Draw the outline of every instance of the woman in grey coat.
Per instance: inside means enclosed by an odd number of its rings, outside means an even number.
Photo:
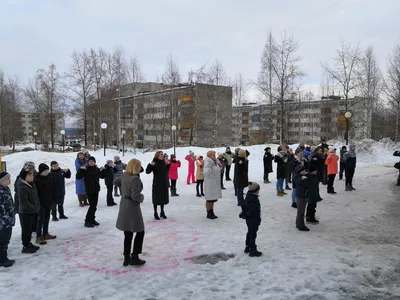
[[[136,159],[131,159],[128,164],[124,173],[114,181],[114,185],[120,188],[121,192],[121,199],[118,216],[116,224],[117,229],[124,231],[125,238],[124,241],[124,266],[133,265],[143,265],[147,262],[140,259],[138,255],[142,253],[142,248],[144,237],[144,224],[140,205],[144,199],[144,195],[141,193],[143,189],[143,185],[139,175],[141,168],[141,162]],[[134,240],[133,251],[131,255],[130,255],[132,247],[133,233],[137,233]]]

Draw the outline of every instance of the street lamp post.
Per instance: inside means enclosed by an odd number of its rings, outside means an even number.
[[[173,141],[174,155],[176,155],[176,132],[177,128],[174,124],[173,126],[172,124],[171,129],[173,132]]]
[[[94,136],[94,151],[96,151],[97,138],[97,134],[95,131]]]
[[[106,133],[107,125],[106,123],[102,123],[101,126],[102,131],[103,129],[103,133],[104,149],[104,156],[106,156]]]
[[[33,134],[34,136],[35,150],[37,150],[37,142],[36,138],[37,136],[37,132],[34,132]]]
[[[346,145],[348,145],[349,137],[349,120],[350,120],[352,116],[351,112],[346,112],[344,116],[345,116],[346,124]]]
[[[60,132],[62,136],[62,153],[66,152],[65,151],[65,130],[61,130]]]
[[[125,142],[124,137],[126,133],[126,130],[122,130],[121,132],[122,136],[122,147],[123,155],[124,157],[125,150],[124,146]]]

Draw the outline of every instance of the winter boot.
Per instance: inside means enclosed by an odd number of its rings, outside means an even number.
[[[157,212],[154,212],[154,217],[156,220],[160,220],[160,218]]]
[[[9,260],[8,258],[4,259],[6,260],[0,261],[0,267],[4,267],[7,268],[12,266],[15,262],[15,260]]]
[[[47,242],[45,238],[43,237],[45,236],[38,236],[36,239],[36,244],[43,245],[47,244]]]
[[[286,185],[285,189],[288,190],[293,190],[288,186],[290,185]]]
[[[201,196],[198,192],[196,195],[197,197],[201,197]]]
[[[98,226],[101,224],[99,223],[95,220],[91,220],[93,221],[91,222],[94,226]]]
[[[223,186],[221,186],[221,190],[225,190],[227,189]]]
[[[356,190],[351,184],[349,187],[351,191],[355,191]]]
[[[80,207],[84,207],[84,201],[80,200],[78,200],[79,204]]]
[[[215,215],[212,213],[212,210],[208,211],[207,212],[207,218],[210,219],[216,219]]]
[[[293,208],[297,208],[297,203],[295,202],[293,203],[292,203],[291,207]]]
[[[284,196],[284,195],[281,191],[277,191],[277,196],[281,196],[280,197]]]
[[[178,198],[179,194],[178,195],[176,191],[178,190],[176,189],[174,190],[175,196],[177,196]]]
[[[87,199],[84,200],[84,205],[87,206],[91,205],[89,204]]]
[[[351,186],[346,186],[345,191],[351,191],[353,190],[349,187]]]
[[[42,237],[46,240],[56,239],[56,236],[54,235],[47,234]]]
[[[306,217],[306,222],[308,223],[312,223],[317,224],[319,223],[319,219],[318,221],[315,217]]]
[[[140,266],[145,264],[146,262],[145,260],[141,260],[138,255],[139,254],[132,254],[129,264],[133,266]]]
[[[281,190],[281,192],[283,195],[287,195],[287,193],[283,190]]]
[[[249,252],[250,254],[250,249],[247,245],[244,250],[244,253],[248,254]]]
[[[91,223],[93,222],[88,221],[85,221],[84,226],[89,228],[93,228],[95,226]]]
[[[124,266],[128,266],[130,262],[130,255],[128,254],[129,255],[124,255],[123,267]]]
[[[171,188],[171,197],[174,197],[175,195],[174,189]]]
[[[213,214],[214,219],[218,218],[219,217],[215,215],[213,209],[211,211],[212,216]]]
[[[52,219],[52,221],[58,221],[60,220],[56,217],[58,216],[53,216]]]
[[[307,226],[303,226],[305,227],[299,228],[297,227],[299,231],[310,231],[310,230]]]
[[[23,247],[21,252],[24,254],[31,254],[36,253],[38,249],[35,248],[30,246],[29,244],[27,247]]]
[[[166,219],[167,219],[167,216],[166,216],[164,211],[161,211],[160,216],[161,218]]]
[[[64,215],[60,215],[59,219],[68,219],[68,217]]]
[[[262,252],[258,251],[256,246],[255,248],[250,250],[249,255],[251,257],[258,257],[262,256]]]
[[[201,196],[205,197],[204,196],[206,195],[202,192],[201,191]]]

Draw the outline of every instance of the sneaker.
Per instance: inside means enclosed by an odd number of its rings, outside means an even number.
[[[61,219],[68,219],[68,217],[64,215],[62,215],[58,218]]]
[[[95,226],[99,226],[101,224],[99,223],[95,220],[94,219],[91,223]]]
[[[4,267],[7,268],[12,266],[15,262],[15,260],[9,260],[7,257],[6,260],[5,260],[1,262],[0,263],[0,267]]]
[[[284,188],[287,190],[292,190],[288,185]]]
[[[287,193],[283,190],[281,192],[283,195],[287,195]]]
[[[292,203],[291,207],[293,208],[297,208],[297,203],[295,202],[296,203]]]
[[[40,248],[39,246],[34,245],[31,243],[27,246],[33,248],[37,250],[41,249]]]
[[[281,196],[280,197],[284,196],[284,195],[281,191],[277,191],[277,196]]]
[[[45,236],[38,236],[36,239],[36,244],[43,245],[47,244],[47,242],[45,238],[43,237]]]
[[[42,237],[46,240],[56,239],[56,236],[54,235],[47,234]]]
[[[59,221],[59,220],[55,215],[52,219],[52,221]]]

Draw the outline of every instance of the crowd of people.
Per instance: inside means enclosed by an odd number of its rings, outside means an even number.
[[[153,174],[152,199],[155,220],[168,219],[164,208],[169,202],[169,197],[177,197],[177,180],[181,162],[172,154],[170,158],[162,151],[157,151],[152,161],[144,168],[139,160],[133,158],[125,165],[118,156],[114,156],[114,161],[108,160],[104,166],[98,167],[95,158],[87,152],[79,152],[75,161],[76,173],[75,183],[79,206],[89,206],[84,222],[84,226],[90,228],[100,225],[96,218],[96,214],[100,189],[100,179],[104,179],[107,190],[107,207],[116,205],[113,197],[121,197],[116,227],[124,233],[124,265],[142,265],[147,262],[140,260],[145,232],[140,204],[144,201],[143,188],[140,173]],[[8,259],[7,250],[15,220],[15,213],[19,213],[21,227],[22,253],[34,253],[41,248],[31,242],[32,233],[36,231],[36,244],[43,245],[57,236],[49,234],[49,226],[50,214],[55,222],[61,219],[68,219],[64,212],[65,178],[71,178],[71,171],[66,168],[62,169],[54,160],[50,165],[40,164],[37,171],[33,162],[26,162],[14,183],[15,190],[14,201],[8,186],[12,183],[8,172],[0,172],[0,266],[8,267],[14,264],[13,260]],[[336,173],[341,181],[345,173],[345,191],[353,191],[353,180],[356,164],[355,146],[350,146],[349,151],[343,146],[338,157],[335,148],[329,147],[323,139],[321,144],[313,149],[301,143],[295,151],[286,145],[279,146],[275,156],[269,147],[265,148],[263,160],[264,166],[264,184],[271,183],[269,175],[274,171],[273,163],[276,163],[276,184],[277,196],[282,197],[291,189],[292,207],[297,209],[296,226],[299,231],[310,231],[304,222],[319,223],[315,216],[317,203],[322,200],[319,191],[319,183],[327,185],[327,193],[336,194],[334,187]],[[241,209],[239,217],[245,219],[248,228],[244,252],[255,258],[263,254],[257,250],[256,240],[258,229],[261,223],[261,207],[259,199],[260,184],[249,181],[249,151],[236,147],[234,154],[228,146],[223,154],[210,150],[206,153],[206,157],[195,155],[191,150],[185,158],[188,162],[187,185],[196,184],[196,196],[205,198],[206,218],[213,220],[218,218],[214,211],[216,202],[221,198],[224,187],[224,181],[231,181],[230,170],[233,165],[233,183],[237,204]],[[246,197],[243,193],[247,189]]]

